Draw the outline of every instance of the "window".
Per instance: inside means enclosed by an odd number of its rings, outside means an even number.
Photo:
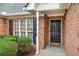
[[[36,37],[35,33],[36,24],[35,24],[33,19],[16,19],[18,20],[13,20],[13,35],[20,37],[28,37],[32,38],[32,43],[36,42]],[[33,27],[34,25],[35,27]],[[35,35],[35,36],[34,37],[34,35]]]
[[[14,35],[18,36],[25,37],[26,35],[32,38],[33,36],[33,19],[20,19],[16,20],[13,20],[13,29]],[[27,24],[26,22],[27,20]],[[26,25],[27,25],[27,26],[26,27]],[[27,30],[27,31],[26,32],[26,30]]]

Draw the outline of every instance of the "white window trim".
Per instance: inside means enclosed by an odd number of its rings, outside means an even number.
[[[20,26],[20,18],[19,20],[19,37],[21,37],[21,33]]]
[[[14,26],[15,22],[13,20],[13,35],[15,35],[15,31]]]
[[[28,35],[27,28],[27,18],[26,21],[26,37],[28,36],[27,33]]]

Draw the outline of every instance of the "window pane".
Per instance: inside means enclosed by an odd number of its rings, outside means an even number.
[[[28,37],[33,38],[33,32],[28,32]]]
[[[19,36],[19,32],[15,32],[15,35],[18,36]]]
[[[20,20],[20,27],[21,37],[25,37],[26,35],[26,20]]]
[[[13,20],[13,30],[15,34],[13,35],[19,36],[19,20]]]
[[[27,21],[27,29],[28,31],[32,31],[33,29],[33,20],[29,19]]]
[[[26,36],[26,32],[21,32],[21,37],[25,37]]]
[[[25,20],[21,20],[20,23],[20,27],[21,31],[25,31],[26,29],[26,21]]]

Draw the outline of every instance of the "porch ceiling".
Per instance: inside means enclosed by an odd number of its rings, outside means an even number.
[[[40,15],[42,16],[45,12],[48,16],[58,16],[62,15],[63,16],[65,12],[65,9],[56,9],[52,10],[40,11]]]

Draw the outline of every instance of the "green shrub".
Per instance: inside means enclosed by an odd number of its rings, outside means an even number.
[[[0,40],[0,56],[16,56],[18,51],[17,43],[12,41],[6,40],[7,41],[3,40]]]
[[[16,36],[8,35],[10,36],[3,36],[3,40],[4,39],[12,41],[16,41]]]
[[[29,51],[29,50],[31,47],[32,39],[31,38],[21,37],[16,40],[18,40],[18,44],[19,50],[23,53]]]
[[[7,56],[16,55],[19,49],[19,52],[24,53],[28,52],[29,51],[31,47],[32,39],[28,37],[17,37],[10,35],[9,36],[3,35],[5,36],[1,36],[0,41],[0,55]],[[17,46],[18,46],[18,47],[17,48]]]
[[[21,37],[17,39],[18,44],[19,46],[23,46],[26,45],[27,39],[26,37]]]
[[[26,48],[26,52],[27,50],[28,52],[31,47],[32,43],[32,39],[31,38],[27,38]]]
[[[3,37],[3,35],[0,35],[0,39],[4,38]]]
[[[7,37],[13,38],[17,36],[9,35],[4,35],[4,37],[9,38]]]

